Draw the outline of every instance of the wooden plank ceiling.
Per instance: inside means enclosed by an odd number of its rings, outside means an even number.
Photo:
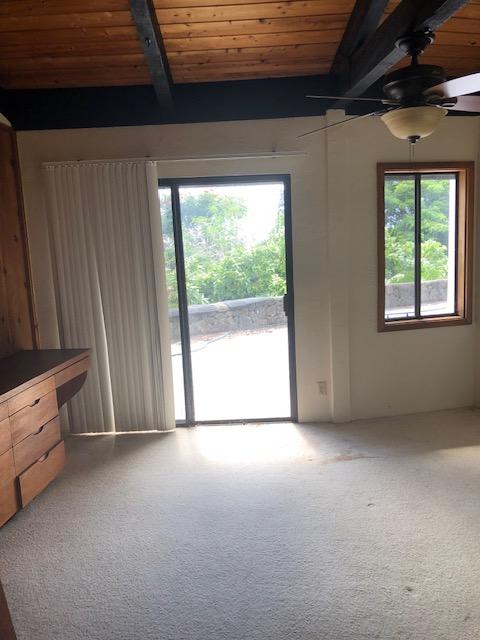
[[[275,1],[245,0],[153,0],[164,41],[173,81],[177,83],[303,75],[328,74],[355,0],[281,0]],[[149,73],[127,0],[1,0],[0,5],[0,86],[6,89],[150,84]],[[437,41],[423,58],[425,62],[443,65],[451,76],[478,71],[480,66],[480,0],[472,1],[437,33]],[[392,0],[386,12],[391,12],[399,0]]]

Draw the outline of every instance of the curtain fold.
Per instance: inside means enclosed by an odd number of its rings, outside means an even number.
[[[156,167],[154,162],[123,161],[73,164],[47,164],[46,172],[51,246],[53,257],[58,318],[63,347],[92,347],[92,366],[83,389],[70,403],[69,414],[71,429],[75,433],[116,431],[169,430],[175,427],[168,305]]]

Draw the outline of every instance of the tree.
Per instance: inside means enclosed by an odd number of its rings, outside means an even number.
[[[411,176],[389,176],[385,181],[385,271],[386,283],[414,282],[415,186]],[[447,278],[448,269],[448,240],[450,179],[433,176],[431,177],[422,177],[421,188],[421,258],[422,280],[434,280]]]
[[[226,300],[262,296],[279,296],[285,294],[285,264],[283,199],[279,204],[276,225],[264,240],[252,246],[247,245],[242,235],[241,222],[247,214],[247,206],[241,198],[216,193],[205,189],[198,194],[182,195],[181,203],[182,215],[182,228],[188,304],[206,304]],[[170,306],[178,306],[175,264],[175,250],[169,190],[161,190],[160,194],[167,280]]]

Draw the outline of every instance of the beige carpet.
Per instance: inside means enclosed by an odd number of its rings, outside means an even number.
[[[480,637],[480,413],[464,410],[332,426],[265,425],[238,427],[206,427],[160,436],[70,438],[68,470],[65,475],[0,531],[0,570],[20,640],[351,640],[378,638],[385,640],[472,640]]]

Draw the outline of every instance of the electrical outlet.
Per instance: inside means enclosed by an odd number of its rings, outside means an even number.
[[[317,383],[319,395],[323,396],[327,396],[327,382],[325,381],[317,381]]]

